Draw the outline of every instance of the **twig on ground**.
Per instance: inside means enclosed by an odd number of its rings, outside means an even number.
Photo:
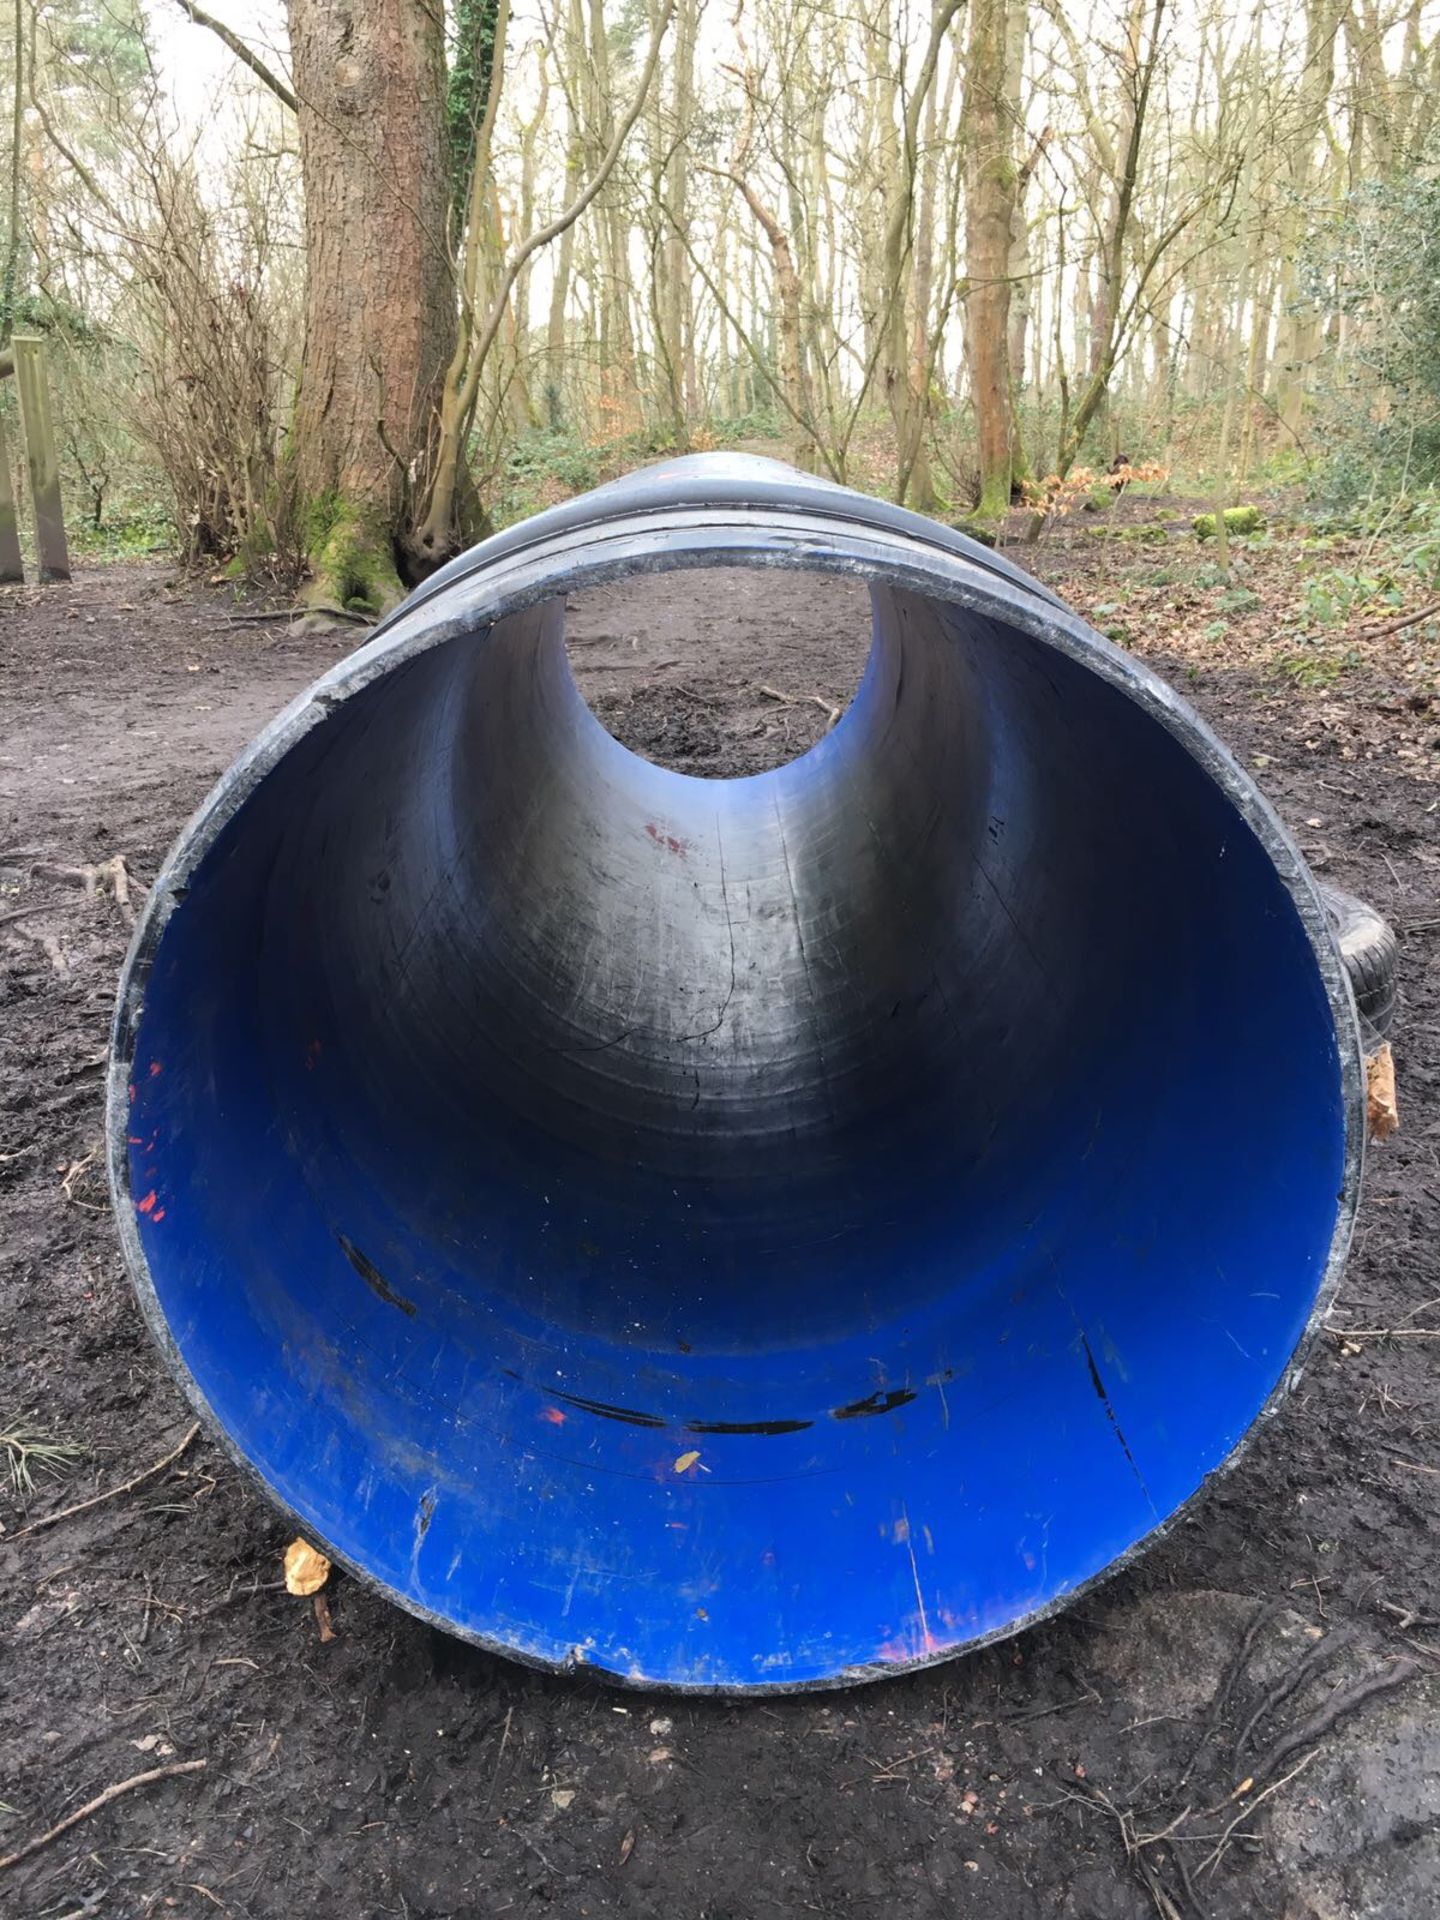
[[[1377,1602],[1380,1609],[1393,1616],[1397,1621],[1399,1630],[1404,1632],[1416,1627],[1428,1628],[1440,1626],[1440,1617],[1427,1616],[1415,1609],[1398,1606],[1383,1599]]]
[[[762,695],[781,704],[794,705],[817,704],[827,715],[827,731],[833,728],[842,716],[843,708],[817,693],[808,695],[794,695],[786,693],[763,683],[758,689]]]
[[[0,1857],[0,1871],[13,1867],[50,1844],[68,1831],[125,1794],[168,1778],[196,1773],[204,1769],[209,1762],[203,1759],[173,1763],[135,1776],[111,1786],[51,1828],[12,1852]]]
[[[492,1807],[501,1767],[510,1735],[513,1713],[513,1706],[507,1708],[502,1736],[483,1811],[482,1818],[488,1815]]]
[[[1318,1740],[1342,1718],[1375,1696],[1393,1689],[1414,1677],[1421,1671],[1420,1662],[1407,1656],[1378,1673],[1336,1689],[1324,1706],[1278,1740],[1255,1770],[1257,1777],[1265,1777],[1296,1752]]]
[[[1213,1870],[1220,1862],[1234,1834],[1253,1814],[1259,1804],[1286,1785],[1304,1771],[1317,1755],[1310,1753],[1295,1768],[1259,1793],[1250,1803],[1224,1830],[1212,1851],[1197,1870],[1197,1875]]]
[[[1385,1328],[1361,1328],[1345,1327],[1326,1323],[1325,1332],[1342,1340],[1409,1338],[1421,1339],[1440,1338],[1440,1329],[1416,1328],[1401,1326]]]
[[[1035,1707],[1016,1714],[1006,1716],[994,1725],[1015,1725],[1036,1719],[1068,1712],[1076,1707],[1088,1704],[1101,1704],[1101,1696],[1091,1687],[1085,1692],[1069,1700]]]
[[[71,1163],[66,1169],[61,1181],[62,1190],[68,1202],[85,1210],[100,1213],[107,1211],[105,1206],[79,1198],[73,1190],[75,1181],[92,1165],[96,1158],[96,1150],[92,1150],[89,1154]]]
[[[1151,1899],[1161,1920],[1185,1920],[1173,1897],[1145,1855],[1145,1848],[1168,1838],[1189,1813],[1189,1809],[1160,1833],[1142,1836],[1137,1833],[1132,1814],[1119,1808],[1101,1789],[1077,1778],[1074,1785],[1081,1791],[1075,1792],[1065,1780],[1060,1781],[1061,1790],[1069,1798],[1101,1808],[1111,1816],[1118,1826],[1128,1861]]]
[[[308,620],[332,620],[367,628],[377,625],[375,617],[333,604],[326,604],[240,614],[222,618],[215,623],[222,629],[257,624],[286,621],[299,625]]]
[[[118,1486],[31,1523],[10,1537],[13,1541],[45,1529],[125,1494],[157,1475],[178,1460],[194,1441],[200,1431],[199,1422],[192,1425],[178,1445],[163,1458],[147,1469]]]

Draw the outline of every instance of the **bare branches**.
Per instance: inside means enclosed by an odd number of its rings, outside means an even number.
[[[299,103],[294,93],[276,73],[231,29],[190,0],[176,0],[176,4],[192,21],[213,33],[241,63],[245,66],[293,113],[299,113]]]
[[[527,261],[571,229],[604,189],[641,113],[655,75],[662,44],[675,14],[676,0],[666,0],[652,31],[646,58],[629,105],[596,168],[575,197],[548,222],[528,235],[512,254],[501,272],[485,319],[476,327],[473,309],[463,316],[455,353],[446,376],[435,468],[428,509],[416,545],[428,556],[443,552],[449,543],[464,446],[478,394],[480,380],[506,314],[515,283]],[[467,238],[465,280],[472,299],[478,283],[485,228],[477,213],[481,188],[477,158],[477,180]],[[492,83],[492,99],[498,103],[499,85]]]

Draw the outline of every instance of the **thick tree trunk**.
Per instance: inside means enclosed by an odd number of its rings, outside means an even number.
[[[305,343],[294,431],[295,473],[302,502],[314,601],[381,610],[403,593],[396,562],[412,508],[414,478],[428,462],[441,382],[454,342],[454,291],[445,238],[449,196],[443,28],[440,10],[414,0],[289,0],[289,22],[304,185],[307,280]]]
[[[972,397],[976,415],[979,471],[978,518],[996,521],[1008,511],[1014,464],[1014,437],[1009,349],[1011,236],[1017,201],[1017,171],[1012,152],[1011,120],[1005,109],[1007,0],[971,0],[964,122],[968,132],[966,246],[968,290],[966,304],[967,345]]]

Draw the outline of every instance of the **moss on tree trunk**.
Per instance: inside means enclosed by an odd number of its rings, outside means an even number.
[[[402,600],[406,591],[397,570],[392,539],[385,512],[377,506],[331,497],[316,502],[308,516],[306,545],[311,578],[302,598],[310,607],[383,615]]]

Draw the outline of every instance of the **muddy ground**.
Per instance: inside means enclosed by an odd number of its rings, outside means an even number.
[[[1401,928],[1400,1136],[1372,1153],[1357,1241],[1333,1320],[1360,1333],[1322,1336],[1301,1390],[1244,1461],[1154,1553],[1064,1617],[969,1659],[861,1691],[747,1705],[642,1697],[534,1675],[447,1640],[339,1576],[330,1588],[335,1640],[278,1583],[287,1530],[204,1437],[134,1489],[49,1527],[35,1523],[143,1473],[182,1442],[191,1419],[143,1329],[122,1270],[101,1177],[102,1064],[126,917],[108,885],[91,894],[59,872],[122,857],[138,891],[215,777],[264,721],[353,642],[353,633],[240,623],[231,599],[154,563],[83,571],[71,589],[3,590],[0,648],[0,1430],[24,1427],[85,1450],[32,1490],[0,1488],[0,1913],[18,1916],[473,1916],[622,1913],[666,1920],[762,1920],[763,1915],[1414,1920],[1440,1909],[1440,970],[1440,714],[1408,638],[1365,647],[1325,684],[1300,684],[1267,637],[1267,597],[1285,591],[1256,563],[1258,614],[1217,636],[1181,540],[1173,580],[1150,549],[1097,540],[1077,524],[1040,547],[1034,566],[1108,625],[1122,600],[1132,643],[1172,676],[1250,764],[1325,876],[1367,895]],[[864,656],[863,622],[843,589],[747,575],[701,611],[680,575],[653,585],[643,613],[612,589],[573,609],[573,659],[597,712],[636,749],[696,772],[754,771],[808,745],[852,690]],[[128,1793],[13,1866],[4,1858],[115,1783],[150,1769],[203,1759],[205,1767]],[[1398,1682],[1345,1712],[1339,1688],[1374,1678]]]

